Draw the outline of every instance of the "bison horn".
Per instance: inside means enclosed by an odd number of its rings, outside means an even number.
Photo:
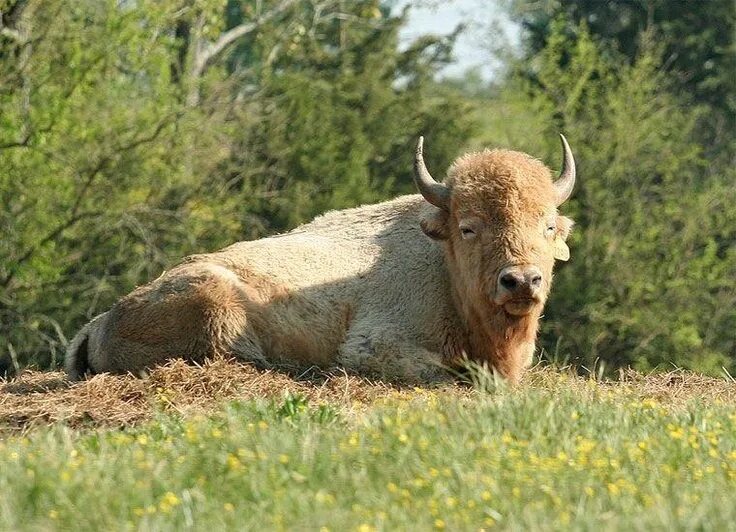
[[[430,203],[443,210],[449,211],[450,190],[446,186],[434,180],[427,169],[423,157],[423,136],[420,136],[417,144],[414,165],[414,179],[415,183],[423,197]]]
[[[564,156],[562,169],[558,180],[554,183],[556,194],[557,205],[564,203],[571,195],[575,184],[576,174],[575,163],[573,155],[569,145],[564,135],[560,134],[563,150],[563,156]]]

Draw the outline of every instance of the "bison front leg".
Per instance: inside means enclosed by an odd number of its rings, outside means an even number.
[[[451,381],[452,377],[443,363],[443,357],[438,353],[427,349],[402,337],[401,334],[390,330],[376,331],[363,330],[351,333],[340,349],[337,360],[339,365],[361,374],[370,374],[384,379],[415,383],[437,383]]]

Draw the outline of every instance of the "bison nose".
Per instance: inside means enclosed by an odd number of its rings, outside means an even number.
[[[542,284],[542,274],[540,270],[533,266],[522,267],[518,266],[504,268],[500,273],[498,279],[498,289],[499,295],[506,295],[512,297],[535,297]]]

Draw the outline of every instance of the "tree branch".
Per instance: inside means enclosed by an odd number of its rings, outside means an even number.
[[[16,141],[12,141],[0,143],[0,150],[16,148],[23,147],[28,147],[30,139],[30,135],[26,135],[20,140]]]
[[[17,43],[23,43],[24,41],[21,36],[21,33],[6,26],[0,27],[0,35],[16,42]]]
[[[7,287],[10,282],[15,276],[20,265],[32,257],[41,247],[55,239],[64,231],[83,219],[99,215],[102,211],[94,211],[77,214],[69,218],[46,235],[37,243],[29,247],[22,256],[18,258],[13,266],[0,283],[0,286]]]
[[[163,130],[178,114],[174,113],[161,120],[156,127],[150,134],[133,139],[129,142],[111,151],[112,155],[106,155],[100,158],[94,166],[90,168],[79,192],[70,210],[67,218],[37,242],[28,247],[19,258],[14,261],[8,272],[0,281],[0,287],[4,288],[8,286],[17,273],[21,265],[28,260],[41,248],[58,237],[66,230],[77,224],[81,220],[102,214],[104,211],[79,212],[83,201],[95,179],[117,156],[156,139]]]
[[[240,38],[254,31],[264,24],[272,20],[295,4],[299,0],[283,0],[281,3],[265,14],[261,16],[255,21],[238,25],[224,33],[213,43],[206,44],[194,59],[191,75],[195,79],[199,78],[207,67],[215,59],[227,48]]]

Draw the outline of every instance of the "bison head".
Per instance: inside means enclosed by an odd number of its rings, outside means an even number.
[[[550,170],[539,161],[523,153],[504,150],[488,150],[459,157],[450,168],[445,183],[439,183],[432,178],[423,161],[423,138],[418,139],[415,162],[415,182],[424,198],[436,208],[421,221],[422,230],[431,238],[444,241],[446,248],[446,258],[456,303],[465,316],[471,336],[480,334],[477,329],[485,330],[484,341],[491,343],[500,336],[506,340],[505,344],[525,344],[532,351],[539,316],[550,289],[554,260],[568,260],[569,251],[565,242],[573,221],[558,214],[557,209],[571,195],[575,181],[575,165],[572,153],[566,139],[561,135],[563,150],[563,168],[558,179],[553,181]],[[491,352],[476,358],[489,359],[496,367],[499,356],[511,356],[502,349],[514,346],[503,345],[492,347]],[[484,350],[479,346],[470,350],[476,352]]]

